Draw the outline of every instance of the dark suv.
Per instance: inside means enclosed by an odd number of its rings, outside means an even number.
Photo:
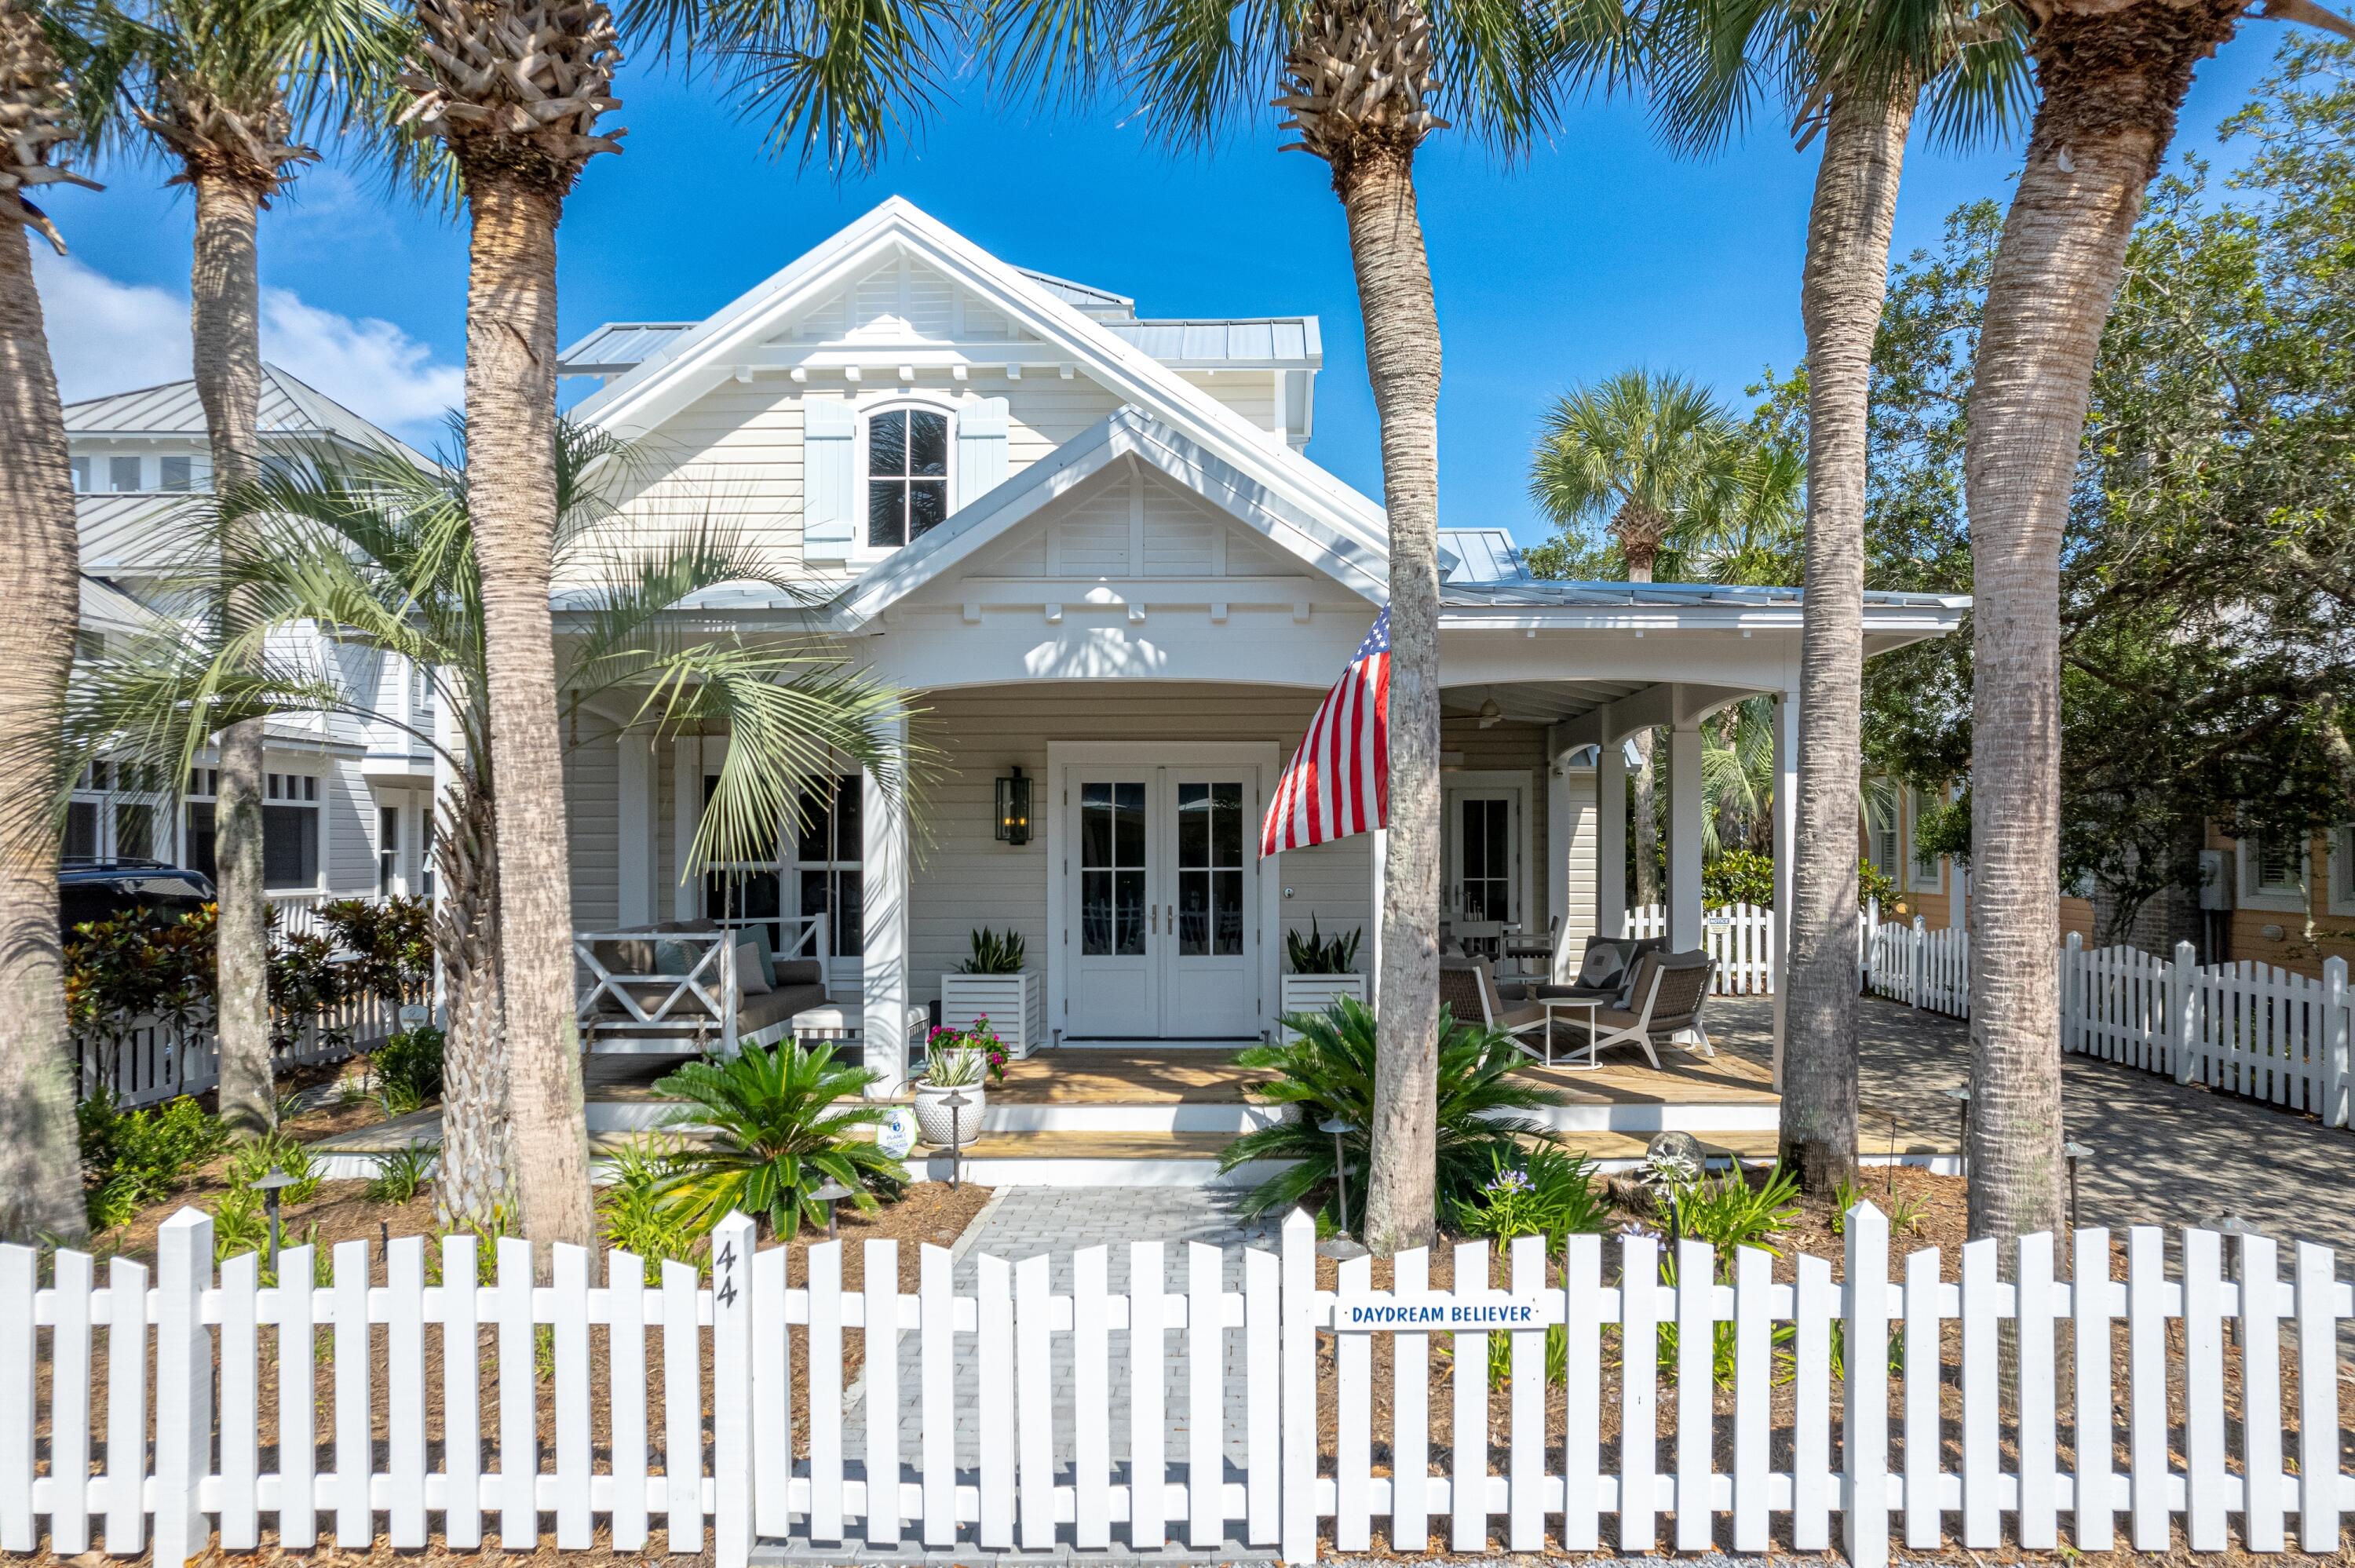
[[[153,860],[121,859],[67,863],[59,873],[61,928],[68,932],[81,923],[111,918],[141,906],[172,917],[191,913],[216,897],[210,879],[199,873]]]

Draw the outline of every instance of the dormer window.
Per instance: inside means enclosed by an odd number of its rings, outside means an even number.
[[[926,409],[903,408],[879,411],[868,418],[866,545],[868,549],[890,549],[906,545],[941,523],[948,514],[949,420],[944,414]]]

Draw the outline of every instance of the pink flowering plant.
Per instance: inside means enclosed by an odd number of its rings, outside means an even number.
[[[951,1053],[970,1051],[981,1054],[993,1082],[1003,1082],[1008,1053],[986,1014],[975,1016],[971,1024],[962,1028],[947,1026],[932,1028],[927,1039],[928,1058],[937,1058]]]

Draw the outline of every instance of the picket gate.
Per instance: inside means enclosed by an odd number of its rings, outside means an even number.
[[[975,1259],[974,1294],[954,1292],[949,1254],[925,1246],[916,1292],[899,1289],[896,1243],[866,1242],[864,1289],[842,1287],[842,1243],[809,1248],[801,1285],[740,1213],[714,1233],[709,1275],[670,1262],[650,1288],[636,1257],[557,1246],[541,1287],[529,1243],[497,1241],[494,1283],[477,1286],[472,1237],[440,1241],[441,1284],[428,1284],[426,1240],[397,1239],[378,1266],[366,1241],[336,1245],[330,1284],[314,1289],[307,1250],[290,1249],[272,1287],[250,1254],[212,1266],[211,1220],[186,1210],[163,1228],[156,1269],[59,1251],[43,1285],[32,1249],[0,1246],[0,1550],[154,1552],[159,1563],[258,1545],[266,1515],[285,1546],[585,1549],[700,1552],[741,1568],[757,1537],[847,1546],[1086,1551],[1244,1542],[1309,1562],[1326,1522],[1339,1552],[1367,1550],[1380,1520],[1395,1552],[1599,1550],[1607,1520],[1620,1552],[1831,1548],[1859,1563],[1927,1549],[2059,1546],[2163,1552],[2179,1528],[2192,1551],[2338,1552],[2355,1487],[2342,1471],[2338,1335],[2355,1301],[2327,1247],[2202,1231],[2130,1230],[2119,1278],[2107,1231],[2026,1237],[2007,1282],[1993,1241],[1968,1243],[1950,1280],[1936,1248],[1892,1256],[1885,1217],[1865,1203],[1847,1216],[1841,1280],[1813,1255],[1776,1281],[1770,1255],[1644,1235],[1512,1240],[1496,1286],[1487,1242],[1455,1248],[1455,1291],[1431,1292],[1426,1253],[1401,1254],[1389,1291],[1359,1258],[1318,1290],[1314,1224],[1292,1215],[1277,1252],[1246,1249],[1235,1291],[1218,1248],[1188,1246],[1180,1290],[1167,1290],[1161,1244],[1134,1244],[1130,1291],[1109,1290],[1106,1247],[1075,1252],[1060,1291],[1049,1257]],[[850,1334],[865,1340],[865,1441],[847,1446],[842,1358]],[[2006,1323],[2015,1325],[2018,1422],[2007,1457],[1998,1377]],[[1389,1427],[1374,1430],[1375,1333],[1392,1338]],[[1165,1442],[1165,1378],[1181,1361],[1188,1421],[1174,1452]],[[1490,1334],[1501,1336],[1506,1438],[1490,1451]],[[1240,1457],[1229,1451],[1221,1413],[1231,1381],[1246,1390]],[[976,1372],[979,1407],[961,1436],[953,1389],[959,1363]],[[1433,1400],[1446,1402],[1455,1439],[1445,1469],[1432,1465]],[[2062,1431],[2121,1434],[2062,1467]],[[1559,1329],[1564,1380],[1550,1409],[1547,1337]],[[1597,1436],[1607,1398],[1623,1434],[1615,1457]],[[2170,1393],[2181,1398],[2181,1465],[2171,1457]],[[279,1376],[274,1411],[260,1402],[265,1354]],[[556,1440],[543,1459],[537,1415],[552,1405]],[[913,1334],[915,1375],[902,1378],[897,1341]],[[477,1392],[487,1371],[499,1407],[487,1424]],[[1788,1383],[1793,1415],[1778,1434],[1773,1402]],[[1946,1382],[1960,1386],[1959,1422],[1941,1414]],[[91,1411],[103,1400],[109,1439],[92,1445]],[[591,1414],[603,1412],[608,1453],[591,1452]],[[110,1351],[102,1387],[91,1371],[98,1335]],[[47,1407],[37,1410],[37,1366],[53,1371]],[[429,1431],[427,1389],[438,1380],[442,1419]],[[806,1355],[804,1401],[793,1399],[794,1354]],[[1320,1419],[1329,1409],[1337,1436],[1320,1457]],[[1054,1459],[1066,1420],[1075,1460]]]

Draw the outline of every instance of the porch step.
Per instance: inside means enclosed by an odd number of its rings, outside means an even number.
[[[1252,1161],[1222,1175],[1217,1169],[1218,1156],[1233,1139],[1231,1133],[1190,1131],[1061,1131],[988,1134],[964,1148],[960,1163],[962,1180],[987,1186],[1039,1186],[1196,1187],[1216,1185],[1254,1185],[1283,1169],[1284,1162]],[[918,1180],[946,1181],[952,1177],[949,1151],[921,1145],[906,1162]]]

